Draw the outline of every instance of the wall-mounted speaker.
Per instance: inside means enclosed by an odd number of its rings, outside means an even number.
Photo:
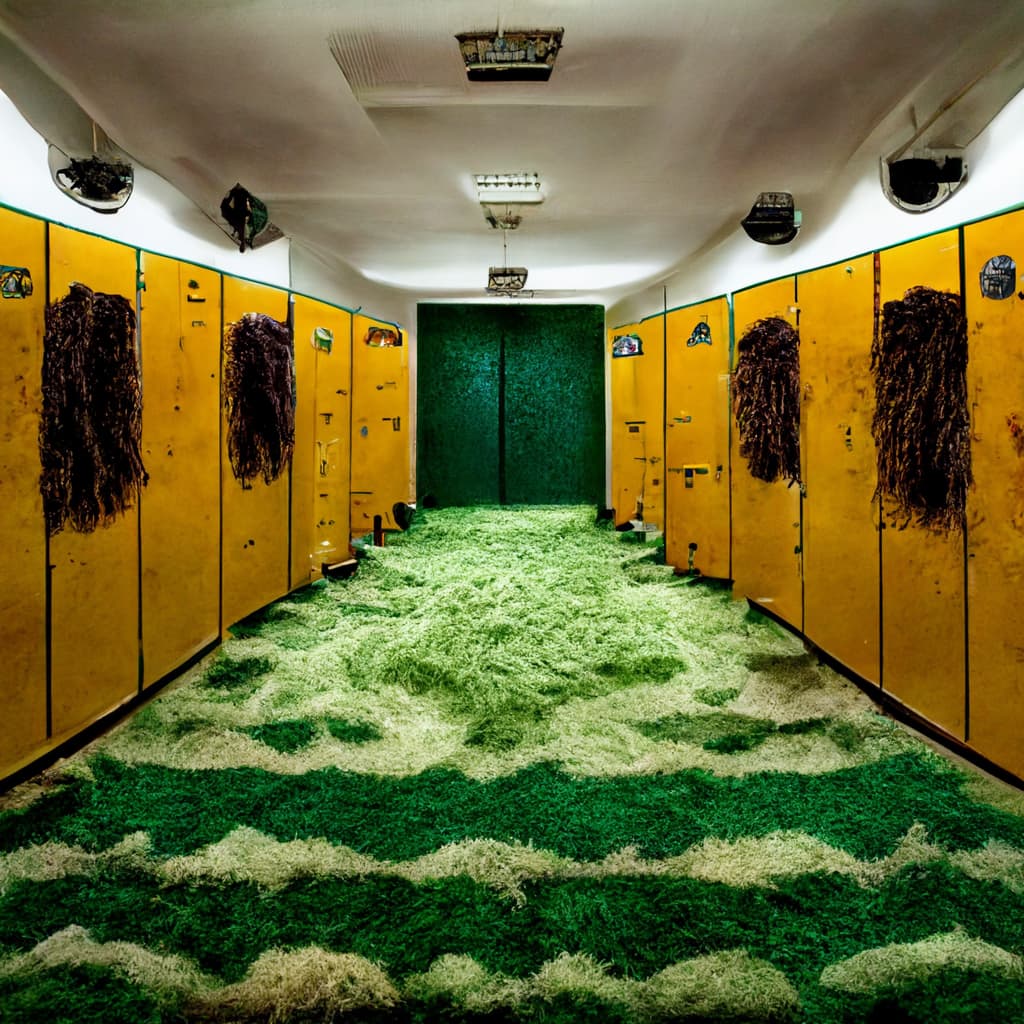
[[[920,213],[936,208],[951,197],[967,179],[967,165],[962,149],[949,150],[921,150],[901,159],[881,161],[881,180],[883,192],[892,203],[905,212]]]
[[[786,244],[795,238],[801,225],[801,212],[795,209],[793,197],[789,192],[762,192],[747,215],[740,224],[751,239],[763,244],[776,245]]]

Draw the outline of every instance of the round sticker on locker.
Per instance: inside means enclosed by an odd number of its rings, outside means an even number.
[[[980,273],[980,283],[983,296],[992,299],[1000,300],[1009,298],[1014,294],[1016,287],[1016,270],[1015,261],[1009,255],[997,255],[989,259],[984,265]]]
[[[367,437],[369,432],[368,427],[365,425],[361,428],[360,433],[361,437]]]

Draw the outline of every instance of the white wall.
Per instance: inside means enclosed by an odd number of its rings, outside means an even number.
[[[124,207],[114,214],[101,214],[80,205],[59,191],[51,180],[47,164],[47,143],[26,121],[4,93],[0,92],[0,137],[3,141],[0,163],[0,202],[16,209],[150,251],[209,266],[221,271],[281,287],[289,287],[289,240],[284,238],[244,254],[187,198],[154,173],[136,165],[134,191]]]
[[[852,157],[846,173],[830,191],[840,199],[818,207],[802,204],[799,194],[794,196],[798,208],[802,208],[804,224],[795,242],[782,246],[769,246],[750,241],[740,226],[716,247],[694,256],[668,278],[616,302],[608,311],[607,323],[611,326],[633,322],[662,310],[664,301],[672,309],[788,274],[808,270],[925,235],[1024,204],[1024,90],[998,114],[967,148],[968,179],[953,197],[929,213],[907,214],[891,204],[881,191],[878,160],[882,150],[869,142]]]

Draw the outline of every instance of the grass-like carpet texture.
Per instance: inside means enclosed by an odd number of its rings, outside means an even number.
[[[961,1022],[1024,1022],[1024,797],[948,762],[878,713],[857,689],[816,662],[794,638],[716,589],[673,576],[657,548],[595,525],[593,509],[475,509],[420,512],[410,531],[367,553],[355,578],[317,583],[238,625],[222,649],[96,746],[0,800],[0,1022],[363,1022],[538,1024]]]

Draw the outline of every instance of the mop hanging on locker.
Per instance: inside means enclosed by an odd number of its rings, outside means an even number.
[[[904,527],[912,520],[925,527],[949,530],[962,529],[968,489],[972,481],[970,447],[970,418],[967,400],[967,329],[960,296],[919,286],[909,289],[902,299],[884,303],[880,328],[873,342],[871,370],[874,377],[876,405],[871,429],[877,447],[878,493],[892,501]]]
[[[795,328],[781,317],[768,317],[752,323],[738,343],[739,359],[732,375],[733,409],[739,429],[739,453],[747,462],[749,472],[756,478],[771,483],[781,478],[796,482],[800,477],[800,425],[799,336]]]
[[[260,475],[268,485],[279,477],[289,463],[293,452],[295,411],[294,368],[292,341],[288,325],[265,314],[248,313],[226,328],[224,340],[224,397],[228,418],[228,455],[234,475],[246,487]]]
[[[46,309],[42,381],[43,404],[39,440],[42,468],[41,485],[44,513],[50,535],[59,533],[66,523],[82,533],[108,524],[129,508],[148,479],[141,456],[142,406],[140,373],[136,349],[136,319],[133,304],[124,296],[95,292],[80,283],[72,283],[69,294]]]

